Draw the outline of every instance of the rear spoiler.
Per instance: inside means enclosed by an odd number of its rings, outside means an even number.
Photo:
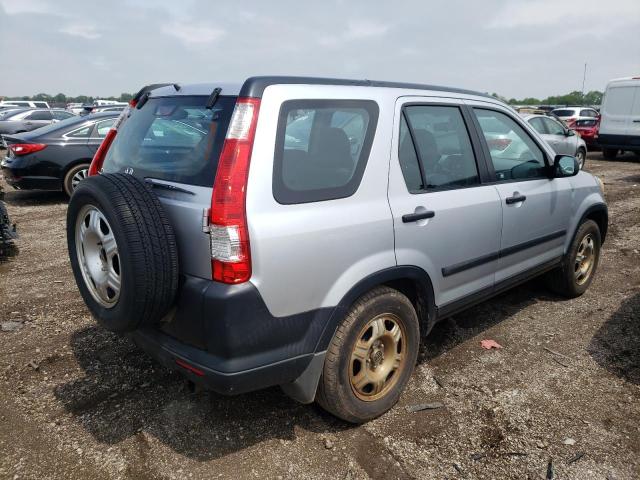
[[[180,91],[180,85],[176,83],[159,83],[147,85],[141,88],[132,99],[129,104],[134,108],[138,103],[143,97],[143,96],[147,95],[152,91],[156,89],[168,86],[173,86],[176,91]]]

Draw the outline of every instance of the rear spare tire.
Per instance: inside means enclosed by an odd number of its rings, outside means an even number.
[[[149,186],[132,176],[123,174],[104,174],[90,177],[79,183],[70,200],[67,215],[67,236],[68,250],[75,279],[83,299],[93,315],[106,329],[116,332],[131,331],[143,326],[157,323],[164,317],[174,302],[178,285],[178,256],[175,235],[161,204]]]

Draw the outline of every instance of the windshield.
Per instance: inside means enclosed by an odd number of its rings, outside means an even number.
[[[130,117],[124,122],[106,156],[103,168],[104,173],[122,172],[126,169],[132,169],[134,175],[194,185],[213,186],[218,159],[236,98],[232,97],[220,97],[212,109],[206,109],[207,96],[177,96],[173,97],[150,98],[140,110],[133,109]]]

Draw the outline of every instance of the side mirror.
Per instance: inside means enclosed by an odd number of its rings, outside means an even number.
[[[574,136],[575,136],[575,132],[571,129],[567,129],[565,132],[565,136],[569,137]]]
[[[577,175],[580,169],[580,165],[575,157],[566,155],[557,155],[554,160],[554,169],[553,167],[554,178],[558,178],[571,177]]]

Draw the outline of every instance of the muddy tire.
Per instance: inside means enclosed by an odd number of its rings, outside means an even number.
[[[93,315],[106,329],[116,332],[122,332],[134,330],[142,326],[156,324],[164,317],[174,302],[178,285],[178,254],[174,233],[159,200],[148,186],[133,176],[121,174],[109,174],[90,177],[80,183],[70,199],[67,215],[67,236],[68,250],[75,279],[83,299]]]
[[[547,277],[549,287],[556,293],[569,298],[574,298],[583,294],[588,288],[592,281],[596,271],[600,256],[601,242],[600,230],[596,222],[592,220],[586,220],[579,227],[561,267],[549,273]]]
[[[316,399],[323,408],[338,417],[352,423],[362,423],[382,415],[396,403],[409,380],[417,359],[420,335],[419,324],[415,309],[407,297],[396,290],[385,287],[379,287],[360,298],[352,307],[336,331],[327,352]]]
[[[63,183],[63,189],[67,196],[71,197],[75,189],[78,185],[80,181],[84,180],[87,176],[89,167],[89,163],[72,166],[67,172],[64,178]]]

